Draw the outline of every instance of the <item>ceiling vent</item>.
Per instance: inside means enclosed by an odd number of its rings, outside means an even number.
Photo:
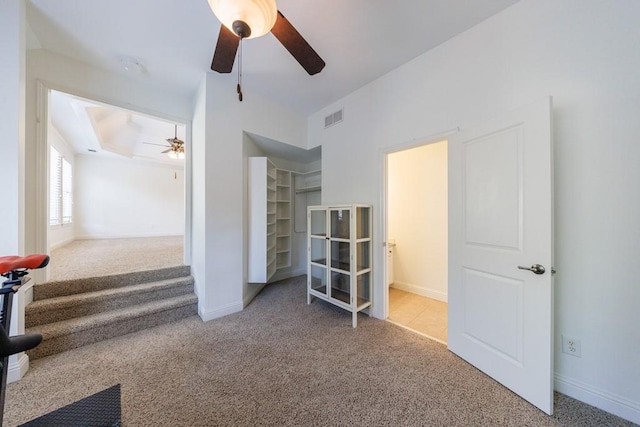
[[[343,121],[343,109],[341,109],[325,117],[325,129]]]

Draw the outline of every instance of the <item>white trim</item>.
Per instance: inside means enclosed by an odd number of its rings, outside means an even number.
[[[555,373],[554,378],[554,389],[561,393],[578,400],[635,423],[640,424],[640,402],[634,402],[622,397],[563,375]]]
[[[49,145],[47,139],[47,135],[49,88],[40,80],[36,80],[36,163],[35,168],[36,174],[35,197],[35,204],[32,206],[35,213],[35,243],[34,252],[50,254],[49,241],[49,188],[48,184],[49,178]],[[30,272],[30,276],[39,283],[43,283],[49,280],[49,268],[44,268],[35,270]]]
[[[374,246],[374,265],[381,266],[376,270],[381,273],[381,276],[375,276],[373,285],[374,303],[371,311],[373,317],[384,320],[388,317],[389,312],[388,308],[389,302],[389,298],[387,281],[388,273],[386,243],[388,239],[387,233],[388,211],[388,190],[387,186],[388,176],[388,155],[397,152],[442,141],[447,140],[449,136],[460,131],[460,127],[458,126],[453,128],[421,137],[416,137],[398,144],[385,147],[378,150],[378,163],[381,171],[380,178],[380,192],[381,220],[374,225],[374,239],[376,236],[375,229],[379,230],[379,234],[383,250],[378,253],[376,251],[376,246]]]
[[[7,383],[11,383],[19,381],[26,373],[29,368],[29,358],[24,352],[10,357],[7,374]]]
[[[192,212],[192,162],[191,153],[192,123],[191,119],[161,112],[136,105],[98,96],[40,79],[37,79],[36,132],[36,177],[37,181],[35,211],[37,217],[36,226],[36,242],[35,253],[50,253],[48,237],[48,168],[48,143],[47,138],[49,113],[48,108],[50,91],[53,90],[89,100],[93,102],[115,107],[175,123],[184,124],[186,129],[185,146],[186,150],[186,158],[183,166],[185,176],[184,199],[185,219],[183,255],[185,265],[190,265],[192,256],[191,252]],[[49,280],[49,269],[40,269],[30,273],[31,277],[37,279],[37,283],[43,283]],[[160,162],[155,165],[174,168],[178,165],[167,165]],[[113,236],[105,237],[94,236],[90,238],[118,238]],[[151,237],[146,235],[144,236],[121,236],[120,238],[131,237]]]
[[[198,313],[202,320],[206,322],[221,317],[238,312],[243,311],[243,302],[238,302],[219,307],[213,310],[203,311],[201,307],[198,308]]]
[[[400,282],[396,280],[390,287],[415,294],[434,299],[440,301],[444,302],[448,302],[448,294],[445,292],[434,290],[411,284]]]

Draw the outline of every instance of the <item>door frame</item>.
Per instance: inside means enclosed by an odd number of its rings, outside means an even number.
[[[48,128],[49,116],[49,98],[52,90],[64,93],[98,103],[151,116],[185,125],[186,134],[185,141],[185,162],[184,171],[185,177],[184,196],[185,224],[183,258],[186,265],[190,265],[191,261],[192,204],[192,153],[191,146],[192,137],[191,120],[158,112],[129,104],[124,104],[113,100],[101,99],[95,95],[85,94],[37,79],[36,84],[36,131],[35,202],[34,210],[35,216],[35,252],[42,253],[49,253],[48,230],[48,187],[49,175],[48,171],[49,159]],[[42,283],[47,281],[49,277],[48,269],[39,269],[29,274],[34,277],[32,283]]]
[[[443,131],[419,138],[415,138],[400,144],[385,148],[380,150],[381,184],[380,203],[381,209],[380,234],[382,242],[381,247],[381,256],[377,259],[381,260],[381,275],[377,282],[381,286],[377,290],[376,297],[382,299],[381,306],[381,319],[387,320],[389,313],[389,287],[387,286],[388,262],[388,258],[386,252],[388,237],[388,156],[391,154],[447,140],[449,136],[460,131],[459,126],[451,129]]]

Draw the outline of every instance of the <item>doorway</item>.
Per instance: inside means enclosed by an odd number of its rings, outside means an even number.
[[[434,142],[387,154],[387,224],[387,251],[388,321],[419,333],[444,344],[447,342],[447,293],[448,289],[447,274],[448,229],[447,186],[447,140],[439,140]]]
[[[40,155],[48,169],[42,175],[41,220],[45,225],[41,239],[43,249],[53,257],[43,281],[71,279],[113,274],[111,266],[118,265],[118,273],[148,270],[188,263],[187,231],[189,227],[189,163],[185,159],[185,143],[188,139],[188,125],[182,121],[139,112],[65,93],[39,85],[38,95],[43,101],[40,116],[46,118],[38,139]],[[64,166],[56,178],[54,162]],[[56,195],[64,196],[56,203]],[[56,191],[56,180],[60,185]]]

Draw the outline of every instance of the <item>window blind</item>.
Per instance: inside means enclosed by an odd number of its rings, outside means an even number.
[[[53,226],[72,223],[73,201],[73,173],[71,164],[53,147],[51,147],[50,156],[49,216],[49,225]]]

